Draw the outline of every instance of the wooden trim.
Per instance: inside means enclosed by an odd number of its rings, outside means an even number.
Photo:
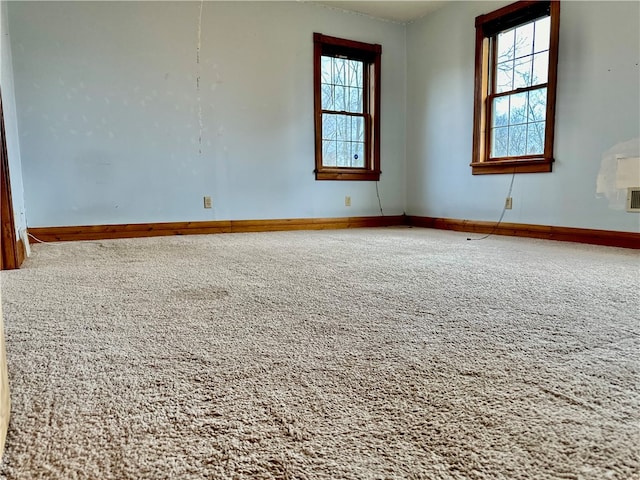
[[[474,88],[474,109],[473,132],[472,162],[484,162],[487,142],[486,109],[486,99],[488,88],[488,76],[487,72],[489,59],[488,51],[489,39],[484,37],[482,30],[478,28],[476,32],[475,59]]]
[[[17,257],[17,265],[16,269],[20,267],[24,261],[26,257],[26,249],[23,241],[21,238],[17,240],[15,248]]]
[[[545,1],[535,0],[521,0],[484,15],[476,16],[475,23],[476,28],[481,27],[487,36],[494,35],[500,31],[509,29],[527,21],[532,16],[539,16],[544,15],[545,11],[549,8],[549,0]]]
[[[29,233],[43,242],[59,241],[99,240],[108,239],[200,234],[255,232],[301,230],[341,229],[350,228],[377,227],[405,225],[405,215],[393,216],[321,218],[278,219],[258,220],[234,220],[189,222],[126,224],[82,226],[44,227],[29,228]]]
[[[0,270],[6,270],[17,269],[20,265],[16,248],[16,236],[11,187],[9,172],[8,154],[6,144],[6,137],[1,94],[0,95],[0,226],[1,230],[0,237]]]
[[[373,95],[373,105],[369,100],[369,111],[372,121],[372,129],[371,136],[369,140],[372,148],[372,157],[373,161],[371,166],[374,179],[378,182],[381,172],[381,92],[382,88],[381,69],[381,48],[379,48],[374,61],[371,67],[373,70],[373,79],[371,75],[368,76],[370,95]]]
[[[489,234],[536,238],[551,240],[619,247],[636,249],[640,249],[640,233],[552,226],[511,223],[501,223],[497,228],[495,222],[414,216],[406,216],[407,224],[412,226],[457,231],[481,234]]]
[[[316,180],[340,180],[363,181],[379,181],[380,171],[373,171],[367,170],[363,171],[351,170],[343,171],[332,169],[326,169],[326,168],[321,171],[316,172]]]
[[[496,77],[497,63],[492,61],[492,65],[494,68],[494,72],[492,75],[493,80],[493,84],[491,90],[492,93],[489,96],[489,100],[492,101],[498,98],[506,97],[517,94],[530,92],[536,90],[548,88],[548,82],[541,83],[533,85],[526,87],[521,87],[510,90],[504,91],[499,93],[495,93],[497,89],[496,83]],[[497,42],[493,42],[494,50],[498,49],[497,48]],[[498,55],[495,51],[492,55],[494,58]],[[536,53],[532,55],[536,55]]]
[[[319,33],[314,33],[313,37],[314,43],[322,45],[328,45],[337,47],[344,49],[360,50],[377,54],[381,53],[381,45],[377,44],[373,44],[341,38],[330,36]]]
[[[560,2],[553,0],[550,5],[550,32],[549,61],[547,97],[547,105],[545,129],[545,145],[544,156],[547,158],[553,158],[555,123],[556,100],[557,94],[557,74],[558,66],[559,44],[560,6]]]
[[[199,234],[236,233],[278,231],[365,228],[407,225],[417,227],[440,229],[482,234],[489,234],[535,238],[628,248],[640,249],[640,233],[512,223],[501,223],[497,228],[495,222],[414,216],[392,216],[319,218],[248,220],[128,224],[82,226],[46,227],[29,228],[29,233],[43,242],[94,240]]]
[[[552,171],[552,167],[553,159],[549,160],[545,159],[540,160],[532,159],[524,160],[506,160],[478,162],[471,163],[472,171],[472,175],[493,174],[516,173],[544,173]]]
[[[321,67],[322,45],[318,40],[323,36],[318,33],[314,33],[314,76],[313,80],[314,96],[314,120],[315,156],[315,166],[316,180],[318,172],[322,170],[322,116],[321,93]]]

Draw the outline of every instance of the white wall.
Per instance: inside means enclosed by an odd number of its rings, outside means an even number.
[[[8,24],[7,5],[6,1],[0,1],[0,85],[2,93],[3,109],[7,147],[14,214],[14,220],[18,237],[26,230],[26,224],[21,156],[18,133],[12,62],[12,56]]]
[[[639,28],[640,6],[639,2],[586,2],[564,1],[561,5],[559,66],[556,117],[555,162],[552,173],[516,175],[513,188],[513,210],[507,211],[503,221],[509,222],[629,231],[640,231],[640,216],[636,213],[626,213],[620,204],[596,192],[596,183],[602,162],[619,151],[626,156],[638,156],[638,138],[640,134],[640,76],[639,72],[640,44]],[[407,27],[408,100],[407,117],[407,213],[424,216],[493,221],[499,218],[511,179],[509,175],[471,175],[474,68],[475,17],[511,2],[453,2],[431,15]]]
[[[28,226],[42,226],[235,219],[358,216],[379,214],[374,182],[315,182],[312,65],[313,31],[382,45],[382,177],[379,185],[385,214],[402,214],[405,203],[405,119],[406,55],[404,26],[300,2],[205,2],[202,14],[200,90],[203,132],[202,155],[197,144],[200,130],[198,94],[196,88],[199,2],[10,2],[9,10]],[[202,196],[212,195],[214,209],[203,210]],[[344,196],[352,197],[352,207],[344,207]]]

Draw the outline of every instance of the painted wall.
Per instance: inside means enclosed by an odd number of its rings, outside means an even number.
[[[10,2],[9,11],[28,226],[42,226],[235,219],[358,216],[379,214],[375,182],[319,182],[314,180],[314,149],[312,59],[312,32],[382,44],[382,175],[379,188],[385,214],[402,214],[405,204],[405,123],[406,51],[404,26],[310,4],[295,2],[204,2],[199,39],[199,2]],[[214,209],[203,209],[204,195],[212,196]],[[351,195],[352,207],[344,207],[344,196]],[[197,65],[196,50],[200,43],[200,61]]]
[[[638,157],[640,129],[640,38],[639,34],[640,2],[582,2],[566,1],[561,3],[559,64],[556,115],[555,162],[552,173],[516,175],[512,192],[513,210],[508,210],[503,221],[509,222],[629,231],[640,231],[640,215],[624,212],[624,202],[619,201],[627,190],[617,189],[614,195],[607,195],[597,186],[599,173],[615,173],[616,154],[629,158]],[[471,176],[474,69],[474,18],[511,2],[453,2],[433,14],[407,27],[408,100],[407,119],[407,213],[424,216],[493,221],[499,218],[511,179],[509,175]]]
[[[19,141],[15,98],[13,73],[7,10],[7,2],[0,0],[0,85],[2,93],[3,109],[7,146],[14,213],[14,220],[18,237],[26,230],[26,221],[21,156]]]

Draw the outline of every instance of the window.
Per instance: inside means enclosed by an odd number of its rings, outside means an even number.
[[[380,94],[381,46],[337,38],[314,33],[314,101],[315,123],[315,172],[317,180],[379,180],[380,172]]]
[[[476,18],[475,95],[472,173],[479,174],[548,172],[552,171],[554,126],[559,27],[559,1],[521,1]]]

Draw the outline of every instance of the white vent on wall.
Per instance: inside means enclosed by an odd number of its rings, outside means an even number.
[[[640,187],[629,187],[627,195],[627,212],[640,212]]]

